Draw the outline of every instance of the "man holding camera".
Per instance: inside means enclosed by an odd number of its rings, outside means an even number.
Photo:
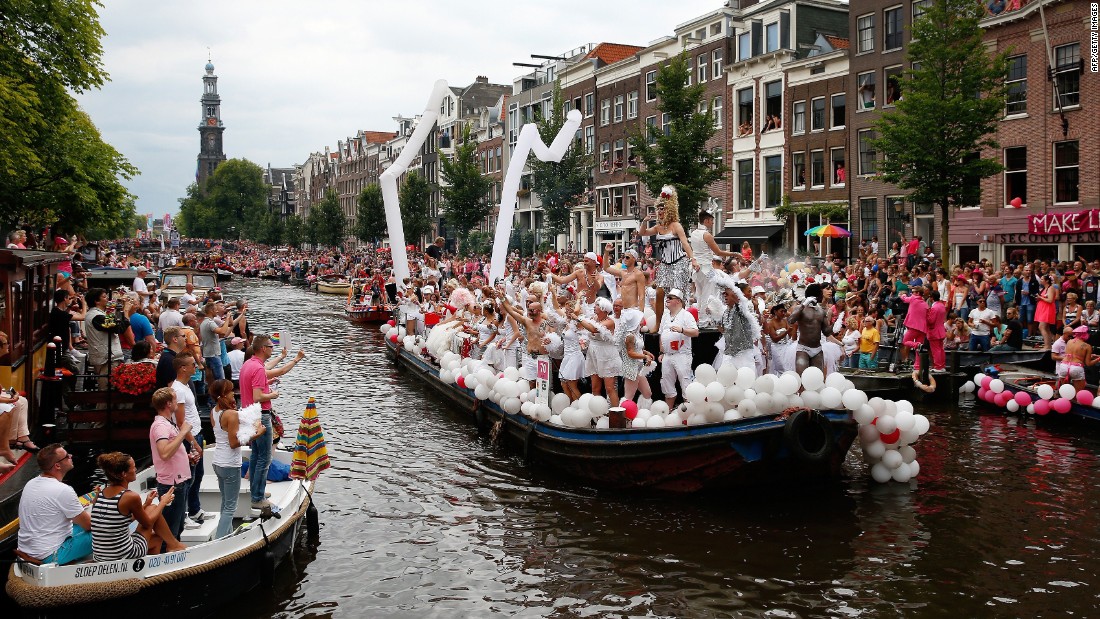
[[[123,353],[118,334],[125,330],[129,324],[126,316],[130,311],[132,303],[129,299],[122,300],[122,313],[118,313],[114,308],[108,308],[109,298],[107,291],[101,288],[92,288],[84,295],[90,309],[85,313],[85,337],[88,343],[88,361],[92,366],[94,374],[98,375],[99,389],[106,391],[109,366],[117,365],[123,361]]]

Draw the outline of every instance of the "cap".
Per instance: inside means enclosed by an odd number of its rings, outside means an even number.
[[[148,272],[148,268],[147,267],[143,265],[139,265],[136,270],[139,273],[144,272]]]
[[[665,295],[668,297],[675,297],[682,301],[684,300],[683,292],[679,289],[673,288]]]
[[[63,237],[59,236],[57,237],[56,237],[54,241],[55,245],[67,245],[69,241]]]
[[[631,249],[624,252],[624,256],[629,256],[636,260],[638,260],[638,254],[636,250]]]
[[[590,252],[585,253],[584,258],[584,259],[598,262],[598,257],[595,253],[590,251]]]
[[[758,285],[756,285],[751,290],[752,294],[762,294],[766,293],[766,291],[762,286]]]
[[[239,337],[235,337],[230,340],[230,344],[233,346],[236,346],[241,344],[245,342],[245,340]]]

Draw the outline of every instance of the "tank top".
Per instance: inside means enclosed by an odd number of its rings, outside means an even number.
[[[228,432],[222,427],[220,418],[223,411],[215,407],[212,411],[211,416],[211,424],[215,440],[215,448],[212,463],[217,466],[225,468],[229,468],[236,467],[238,470],[242,464],[242,457],[240,448],[234,449],[230,447]]]
[[[692,231],[689,241],[693,250],[694,256],[702,268],[710,268],[714,255],[713,251],[704,238],[705,234],[709,232],[704,226],[699,226],[696,230]]]
[[[117,495],[110,498],[100,495],[93,505],[91,512],[91,527],[93,556],[96,561],[110,561],[144,556],[147,552],[144,541],[138,542],[128,529],[133,517],[119,513],[119,500],[130,490],[124,490]]]
[[[667,234],[659,234],[655,235],[654,245],[655,253],[659,261],[668,264],[676,263],[687,255],[678,237],[674,232]]]

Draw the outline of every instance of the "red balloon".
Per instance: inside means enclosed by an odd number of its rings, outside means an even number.
[[[1007,392],[997,393],[994,397],[994,403],[999,407],[1004,407],[1007,403],[1010,398],[1011,394]]]
[[[882,441],[887,444],[893,444],[897,442],[900,438],[901,431],[899,429],[895,429],[893,432],[886,434],[880,433],[880,437]]]
[[[397,333],[392,333],[389,337],[391,342],[396,344],[398,337]]]
[[[465,380],[464,376],[460,375],[456,378],[456,384],[460,387],[464,389],[466,388]]]
[[[698,308],[694,307],[689,307],[688,310],[696,320],[697,322],[698,318]]]
[[[397,326],[395,320],[391,319],[386,323],[391,327]]]
[[[638,413],[638,406],[636,402],[632,400],[623,400],[621,403],[622,408],[624,408],[625,412],[625,417],[630,420],[635,419]]]
[[[1010,201],[1010,205],[1014,208],[1021,208],[1023,203],[1022,204],[1022,199],[1019,197],[1015,197]]]
[[[991,383],[993,379],[992,376],[987,375],[982,378],[980,386],[985,389],[989,389]]]

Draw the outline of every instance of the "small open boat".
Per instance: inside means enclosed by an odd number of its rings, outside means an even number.
[[[971,373],[992,365],[1011,364],[1039,369],[1048,369],[1052,364],[1049,350],[1043,350],[1039,348],[1026,347],[1019,351],[1006,351],[986,352],[963,350],[945,350],[946,360],[946,368]],[[890,344],[880,345],[879,352],[880,359],[893,359],[895,354],[895,347]]]
[[[317,285],[318,292],[325,294],[346,295],[351,288],[351,283],[344,281],[330,281],[318,280]]]
[[[386,346],[397,362],[422,378],[427,384],[463,408],[480,428],[499,427],[493,431],[531,463],[538,463],[587,484],[614,489],[686,493],[772,483],[798,483],[839,477],[845,457],[857,433],[857,424],[848,411],[805,411],[783,419],[774,414],[704,425],[641,429],[588,429],[565,427],[532,420],[521,414],[509,414],[490,401],[480,401],[469,391],[439,379],[439,368],[386,339]]]
[[[846,368],[840,368],[840,372],[853,383],[856,388],[863,391],[869,395],[884,395],[894,398],[902,398],[907,391],[913,387],[913,380],[909,374],[875,370]]]
[[[1004,382],[1005,390],[1014,394],[1020,392],[1027,393],[1033,401],[1040,399],[1037,391],[1041,385],[1049,385],[1055,390],[1055,398],[1059,397],[1057,393],[1060,384],[1056,375],[1023,367],[1010,365],[999,365],[995,376]],[[1045,415],[1037,416],[1038,419],[1053,420],[1068,417],[1082,418],[1100,421],[1100,410],[1091,405],[1087,406],[1073,400],[1068,414],[1060,414],[1053,411]],[[1089,385],[1088,389],[1094,393],[1098,392],[1096,385]],[[1100,399],[1095,400],[1100,404]]]
[[[385,305],[373,305],[355,304],[347,303],[345,306],[345,313],[349,320],[360,323],[383,323],[393,318],[393,307]]]
[[[181,540],[189,547],[184,551],[109,562],[82,562],[61,566],[55,564],[37,565],[18,560],[11,568],[6,589],[8,594],[24,611],[37,617],[68,617],[88,612],[101,616],[146,616],[152,608],[158,617],[209,614],[218,606],[260,585],[270,586],[275,568],[292,550],[302,521],[308,521],[312,532],[316,532],[317,512],[312,503],[313,482],[300,480],[269,482],[270,501],[279,508],[279,516],[242,522],[230,536],[214,540],[221,498],[216,476],[208,459],[200,491],[202,509],[211,514],[198,529],[185,529]],[[130,489],[144,496],[155,483],[155,472],[150,468],[142,471]],[[246,516],[250,509],[248,483],[243,483],[236,516]],[[293,456],[292,452],[273,450],[273,459],[289,466]],[[249,449],[242,448],[246,458]]]

